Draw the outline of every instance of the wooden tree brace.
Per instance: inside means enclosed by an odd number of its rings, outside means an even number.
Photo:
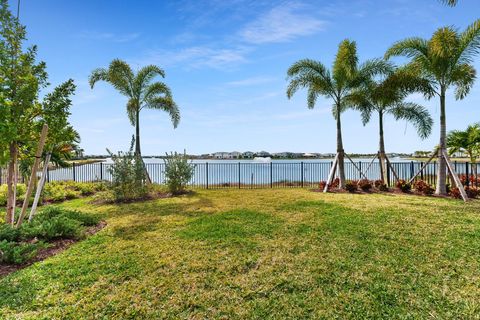
[[[333,180],[333,179],[336,169],[338,161],[338,152],[335,157],[331,168],[329,174],[326,184],[323,191],[325,194],[328,190],[328,186],[329,187]]]
[[[417,176],[422,172],[433,159],[434,157],[438,155],[438,147],[433,153],[431,156],[421,168],[408,182],[410,184],[414,181]]]
[[[387,164],[391,170],[393,174],[396,181],[398,182],[400,180],[395,170],[389,160],[389,159],[385,153],[385,157]]]
[[[456,186],[459,190],[463,200],[466,202],[469,200],[463,185],[462,184],[458,176],[455,171],[454,167],[445,151],[446,150],[442,150],[442,155],[447,163],[447,167],[451,174],[456,185]]]
[[[345,155],[347,158],[354,166],[359,172],[361,177],[363,176],[363,178],[368,180],[368,179],[363,173],[360,169],[350,157],[345,153]]]
[[[30,177],[22,208],[21,212],[16,225],[18,228],[22,223],[24,218],[29,204],[30,197],[33,191],[34,186],[34,182],[40,162],[48,132],[48,125],[44,123],[41,133],[39,144],[36,151],[35,156],[35,160]]]

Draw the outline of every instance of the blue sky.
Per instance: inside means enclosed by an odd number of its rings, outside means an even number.
[[[286,70],[296,60],[304,58],[318,59],[330,67],[340,41],[348,38],[356,41],[361,61],[381,56],[394,41],[413,36],[429,37],[439,26],[454,25],[462,29],[479,17],[478,0],[461,0],[456,8],[447,7],[434,0],[349,0],[339,1],[185,0],[168,1],[86,0],[81,1],[47,0],[22,0],[20,19],[27,27],[29,42],[39,46],[39,57],[47,63],[51,84],[55,85],[73,77],[78,87],[74,100],[71,121],[82,137],[82,146],[88,154],[105,154],[105,149],[127,150],[134,129],[128,121],[125,110],[126,99],[106,84],[100,84],[92,91],[87,84],[88,74],[97,67],[106,67],[113,58],[122,58],[136,68],[149,64],[157,64],[166,70],[166,79],[181,110],[182,119],[178,128],[174,130],[167,115],[160,111],[146,110],[141,114],[142,153],[148,155],[186,149],[188,153],[205,153],[219,151],[256,151],[335,152],[335,123],[331,115],[331,101],[319,98],[315,110],[307,110],[305,92],[300,92],[291,101],[285,97]],[[387,118],[386,123],[386,146],[388,151],[403,152],[432,149],[438,140],[438,100],[424,101],[420,95],[413,95],[409,100],[421,103],[428,107],[436,123],[431,138],[421,141],[412,126]],[[343,131],[345,151],[355,153],[377,152],[377,128],[375,120],[363,128],[358,113],[349,110],[343,116]],[[449,129],[462,129],[470,123],[480,120],[480,84],[478,80],[470,94],[464,101],[455,101],[450,93],[447,102],[447,121]],[[474,65],[480,70],[480,56]]]

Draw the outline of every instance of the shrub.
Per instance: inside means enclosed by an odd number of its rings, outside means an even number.
[[[43,191],[43,197],[44,201],[53,202],[57,202],[64,201],[66,198],[66,194],[65,187],[59,182],[52,182],[45,184]]]
[[[410,192],[411,190],[411,184],[406,182],[405,180],[398,180],[396,184],[396,188],[400,190],[401,192],[406,193]]]
[[[352,181],[347,181],[345,185],[345,189],[349,192],[352,193],[358,190],[358,186],[356,182]]]
[[[76,210],[69,210],[56,206],[49,206],[40,212],[35,218],[36,221],[42,222],[47,221],[55,217],[62,216],[80,222],[84,226],[93,226],[98,224],[100,220],[98,216],[93,215],[84,213]]]
[[[148,189],[146,185],[147,180],[146,171],[142,158],[136,156],[133,152],[134,141],[133,139],[129,152],[120,152],[114,154],[107,150],[112,158],[113,164],[107,169],[112,176],[112,182],[110,187],[115,197],[116,202],[123,202],[143,199],[147,197],[148,193]]]
[[[434,192],[434,190],[429,184],[422,180],[417,180],[414,184],[414,186],[413,186],[416,191],[425,195],[432,195]]]
[[[26,189],[26,185],[24,184],[19,184],[21,183],[17,184],[17,193],[16,200],[17,198],[17,203],[22,203],[25,197]],[[7,202],[7,186],[6,184],[2,184],[1,186],[0,184],[0,206],[5,206]]]
[[[180,194],[185,192],[188,182],[192,179],[194,171],[194,167],[188,159],[186,153],[182,154],[176,152],[169,155],[167,155],[164,160],[165,162],[165,175],[167,186],[169,190],[172,194]]]
[[[374,183],[375,188],[379,190],[380,191],[385,192],[389,190],[387,184],[385,184],[382,180],[378,179],[380,180],[375,180]]]
[[[450,193],[450,194],[453,198],[460,199],[462,198],[460,191],[457,187],[453,187],[455,188],[451,188]]]
[[[79,190],[80,195],[85,196],[93,195],[96,190],[95,184],[91,183],[77,183],[75,186],[75,188],[78,192]]]
[[[96,193],[93,197],[93,203],[100,203],[98,204],[105,203],[112,203],[116,202],[116,198],[114,192],[111,190],[105,190],[107,191],[103,191]]]
[[[480,190],[478,188],[470,186],[466,186],[468,187],[465,187],[466,195],[467,193],[468,198],[474,199],[477,198],[480,192]]]
[[[0,226],[0,241],[4,240],[10,242],[15,241],[19,241],[21,236],[21,234],[20,229],[13,227],[9,224],[5,224],[3,222]]]
[[[363,180],[358,181],[358,187],[360,187],[360,189],[366,192],[370,191],[372,188],[372,184],[369,180],[365,179],[361,179]]]
[[[24,233],[29,236],[30,239],[35,237],[49,241],[56,239],[66,238],[71,239],[75,239],[79,238],[82,234],[83,228],[81,228],[82,224],[81,222],[67,217],[62,215],[58,215],[51,218],[40,223],[30,222],[32,223],[25,224]]]
[[[42,242],[32,243],[23,243],[11,242],[4,240],[0,242],[0,263],[21,264],[33,258],[37,253],[38,249],[45,246]]]
[[[326,181],[320,181],[319,184],[319,189],[323,191],[326,185]]]

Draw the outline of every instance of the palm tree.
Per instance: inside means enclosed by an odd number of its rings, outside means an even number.
[[[393,116],[397,120],[404,120],[413,124],[416,129],[419,136],[424,139],[430,135],[433,123],[433,120],[426,108],[416,103],[403,101],[409,94],[415,92],[422,92],[428,97],[434,94],[428,82],[411,74],[403,70],[397,69],[392,65],[388,65],[385,76],[382,80],[369,82],[368,85],[353,93],[350,98],[355,109],[360,110],[362,117],[362,121],[364,125],[369,122],[373,113],[378,114],[379,128],[379,156],[381,180],[385,183],[387,181],[386,158],[384,138],[384,116],[388,114]]]
[[[287,97],[290,99],[300,88],[307,88],[307,105],[309,109],[314,108],[316,101],[319,96],[325,96],[333,100],[332,112],[336,122],[338,167],[339,183],[339,188],[345,188],[344,152],[341,128],[341,113],[349,107],[348,99],[353,90],[363,85],[375,75],[382,72],[385,67],[385,62],[380,60],[370,60],[359,66],[356,45],[356,43],[347,39],[340,43],[331,72],[319,61],[308,59],[299,60],[290,67],[287,72],[288,78],[290,82],[287,89]]]
[[[457,5],[458,4],[458,0],[442,0],[440,1],[447,5],[453,7]]]
[[[459,100],[464,98],[469,92],[475,80],[476,72],[472,64],[473,58],[480,50],[480,19],[471,24],[465,31],[460,33],[452,27],[446,27],[438,29],[429,40],[415,37],[399,41],[386,51],[385,57],[389,58],[393,56],[405,56],[412,59],[406,67],[417,75],[429,81],[435,90],[435,94],[440,98],[440,136],[438,164],[439,172],[437,178],[436,194],[446,194],[446,160],[443,156],[446,152],[446,123],[445,100],[447,88],[455,87],[455,98]]]
[[[477,168],[476,161],[480,154],[480,123],[476,123],[472,125],[469,125],[465,131],[455,130],[449,132],[447,136],[447,145],[450,156],[451,155],[457,152],[464,152],[468,154],[472,166],[472,170],[475,177],[477,176]]]
[[[104,81],[109,83],[123,95],[127,97],[128,101],[126,107],[128,116],[131,123],[135,128],[135,152],[136,156],[141,157],[140,141],[140,111],[145,108],[161,110],[166,111],[170,116],[175,129],[180,121],[180,113],[176,104],[173,100],[171,92],[169,88],[165,83],[158,81],[152,82],[156,76],[166,77],[164,71],[156,65],[149,65],[142,68],[135,74],[127,63],[118,59],[114,59],[110,64],[108,69],[100,68],[93,71],[88,79],[92,90],[96,82],[100,81]]]

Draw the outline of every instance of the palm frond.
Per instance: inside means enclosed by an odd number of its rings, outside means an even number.
[[[423,139],[427,138],[430,134],[432,129],[433,124],[433,120],[426,108],[422,106],[415,103],[407,102],[398,103],[395,107],[387,110],[392,114],[396,120],[405,120],[413,125],[416,129],[419,136]]]
[[[155,82],[146,86],[142,93],[141,100],[142,103],[149,100],[155,96],[157,95],[172,96],[170,88],[164,83],[162,82]]]
[[[394,56],[404,56],[410,58],[415,58],[421,56],[428,59],[429,54],[428,51],[428,41],[424,39],[417,37],[407,38],[407,39],[396,42],[393,46],[388,49],[385,54],[385,59],[389,59]]]
[[[155,65],[149,65],[144,67],[139,70],[135,77],[134,84],[135,89],[136,87],[136,91],[139,91],[146,86],[157,76],[164,78],[165,74],[164,70],[159,67]]]
[[[455,85],[455,99],[460,100],[467,96],[475,81],[476,77],[476,70],[469,64],[461,64],[463,65],[458,65],[452,70],[451,75],[451,83]]]
[[[180,120],[180,112],[178,107],[171,97],[170,96],[160,97],[157,96],[149,100],[147,104],[146,105],[147,108],[152,109],[162,110],[167,112],[170,115],[172,123],[175,129],[178,125]]]
[[[114,59],[110,64],[108,70],[108,81],[112,86],[123,94],[129,97],[136,97],[139,93],[133,91],[133,84],[135,76],[130,66],[126,62],[119,59]]]
[[[93,89],[95,84],[99,81],[108,81],[108,72],[106,69],[102,68],[98,68],[94,70],[93,70],[89,77],[89,84],[92,89]]]
[[[460,34],[460,43],[458,51],[459,54],[458,61],[459,64],[469,64],[473,62],[473,57],[479,53],[480,53],[480,18],[466,28],[466,30]]]
[[[140,112],[140,108],[137,99],[132,98],[128,100],[127,105],[127,113],[129,120],[133,127],[134,126],[135,126],[137,121],[136,120],[137,113]]]
[[[308,59],[304,59],[296,62],[288,69],[287,74],[290,81],[287,90],[287,97],[290,99],[298,90],[303,88],[305,89],[314,90],[322,94],[328,94],[332,92],[333,88],[330,73],[322,63]]]

